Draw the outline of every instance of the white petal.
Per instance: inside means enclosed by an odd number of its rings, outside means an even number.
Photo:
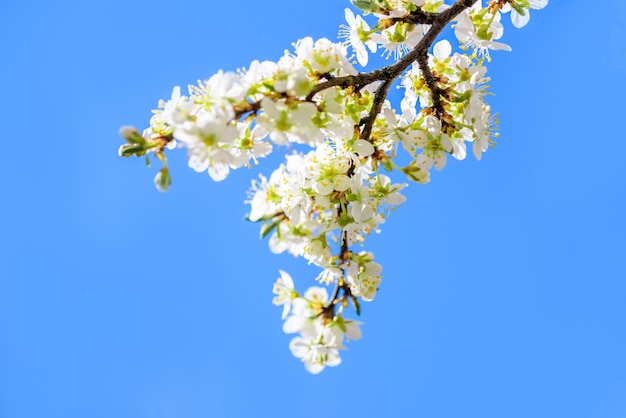
[[[357,56],[357,60],[360,65],[364,67],[367,65],[368,61],[368,54],[364,44],[357,44],[353,43],[352,45],[354,50],[355,50]]]
[[[542,9],[547,6],[548,2],[548,0],[531,0],[529,1],[531,8],[538,10]]]
[[[336,366],[340,364],[341,363],[341,359],[338,354],[338,353],[334,352],[336,353],[329,352],[328,354],[328,358],[326,364],[328,366]],[[333,350],[331,351],[335,351],[337,350]]]
[[[295,333],[299,332],[302,328],[304,324],[305,320],[303,317],[295,316],[289,316],[285,321],[283,325],[283,332],[288,334]]]
[[[446,153],[442,151],[438,152],[437,152],[434,158],[434,161],[435,167],[438,171],[442,170],[445,166],[447,161]]]
[[[289,347],[293,355],[298,358],[302,358],[309,352],[309,348],[307,343],[302,337],[296,337],[289,342]]]
[[[325,366],[321,364],[317,364],[305,363],[305,369],[311,373],[312,374],[318,374],[323,370]]]
[[[355,151],[361,158],[369,156],[373,154],[375,150],[372,144],[368,141],[362,139],[358,139],[355,143],[353,147]]]
[[[359,328],[360,323],[356,321],[347,321],[345,322],[346,328],[346,335],[349,340],[359,340],[361,337],[362,333],[360,327]]]
[[[291,288],[295,287],[294,286],[294,283],[291,276],[286,272],[282,270],[279,270],[279,271],[282,281],[286,287]]]
[[[346,8],[344,14],[345,19],[351,28],[355,26],[356,24],[356,19],[354,13],[348,8]]]
[[[283,311],[281,317],[281,319],[285,320],[287,317],[291,308],[291,304],[289,303],[285,303],[283,307]]]
[[[275,254],[279,254],[284,252],[287,248],[287,244],[283,241],[279,239],[278,234],[274,233],[270,238],[269,243],[269,247],[271,252]]]
[[[425,120],[424,120],[427,130],[431,135],[436,136],[440,133],[441,129],[441,122],[435,116],[429,115],[430,116],[426,116]]]
[[[426,172],[430,170],[433,164],[433,160],[429,157],[423,152],[419,154],[415,160],[417,166],[421,168],[422,170]]]
[[[473,144],[473,153],[477,160],[481,160],[482,156],[482,152],[479,140],[475,140]]]
[[[447,152],[453,151],[452,150],[453,146],[451,141],[448,136],[449,135],[444,134],[441,136],[440,143],[442,148]]]
[[[228,175],[230,170],[227,164],[220,163],[216,163],[208,168],[208,173],[213,180],[218,182],[224,180]]]
[[[436,43],[433,50],[434,54],[435,57],[440,60],[444,60],[449,56],[450,56],[452,50],[451,45],[448,40],[443,40]]]
[[[511,18],[512,22],[515,27],[520,28],[526,25],[528,22],[530,18],[530,14],[529,10],[526,10],[526,12],[524,16],[521,15],[514,10],[511,10]]]
[[[181,97],[181,91],[180,86],[175,86],[172,91],[171,98],[172,101],[176,103]]]
[[[335,182],[334,187],[334,189],[338,191],[344,191],[348,189],[350,185],[350,178],[344,175],[343,175]]]
[[[327,195],[331,193],[334,189],[332,185],[327,181],[318,181],[313,185],[313,189],[318,193],[321,195]]]

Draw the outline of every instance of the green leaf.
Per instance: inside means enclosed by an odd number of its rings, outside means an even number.
[[[381,161],[380,162],[380,163],[387,172],[392,172],[393,170],[393,161],[392,163],[391,159],[386,159]]]
[[[280,218],[275,221],[269,224],[264,224],[261,229],[261,239],[265,238],[268,234],[274,230],[282,221],[282,218]]]
[[[516,1],[510,2],[511,6],[516,12],[522,16],[526,16],[526,9],[530,8],[530,4],[527,0],[523,1],[525,0],[519,1],[520,0]]]
[[[360,308],[360,304],[357,297],[353,295],[351,295],[351,299],[354,306],[356,312],[359,317],[361,312]]]

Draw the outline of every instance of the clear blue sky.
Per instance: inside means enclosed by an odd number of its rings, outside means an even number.
[[[219,2],[188,0],[0,2],[1,115],[4,144],[0,175],[3,190],[0,207],[0,418],[364,417],[485,418],[621,418],[626,416],[626,179],[624,119],[626,87],[626,8],[619,0],[601,2],[553,0],[542,12],[533,11],[529,26],[517,31],[507,22],[505,37],[513,53],[493,53],[491,105],[500,114],[501,140],[482,160],[453,161],[426,186],[412,185],[407,191],[408,201],[367,244],[384,266],[384,281],[376,301],[363,307],[363,340],[350,343],[342,365],[312,377],[288,351],[288,336],[281,332],[280,309],[271,305],[271,288],[280,268],[287,269],[301,286],[311,284],[317,270],[290,256],[274,256],[258,237],[258,226],[244,221],[246,188],[258,172],[271,173],[278,158],[252,171],[238,171],[222,184],[187,169],[183,152],[172,156],[173,187],[166,195],[156,191],[151,182],[156,169],[117,156],[119,126],[129,124],[144,127],[157,100],[169,96],[173,85],[186,85],[222,69],[233,70],[255,59],[276,59],[301,36],[334,38],[348,0]]]

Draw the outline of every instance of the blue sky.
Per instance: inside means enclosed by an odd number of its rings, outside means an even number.
[[[237,171],[221,184],[188,169],[182,151],[171,157],[174,184],[167,194],[158,193],[151,184],[156,169],[117,156],[119,126],[129,124],[144,127],[158,99],[168,97],[173,86],[193,83],[218,71],[247,66],[252,59],[277,59],[298,37],[335,37],[348,1],[288,2],[125,1],[103,2],[0,2],[3,99],[0,103],[5,143],[0,172],[4,190],[0,212],[0,418],[327,417],[371,417],[480,418],[519,417],[618,418],[626,416],[626,264],[626,173],[623,122],[626,70],[626,6],[611,0],[591,10],[587,0],[553,1],[544,11],[533,11],[529,26],[517,31],[507,22],[504,40],[514,48],[512,53],[494,53],[489,70],[494,97],[489,101],[500,116],[501,139],[481,160],[452,161],[425,186],[413,184],[407,189],[408,200],[367,244],[384,268],[384,279],[376,301],[363,307],[363,340],[350,343],[341,366],[310,376],[288,350],[289,336],[281,332],[280,309],[271,305],[271,288],[280,268],[289,271],[301,287],[311,285],[317,270],[290,256],[274,256],[258,237],[258,226],[244,221],[247,208],[243,203],[250,179],[273,170],[279,156],[251,171]]]

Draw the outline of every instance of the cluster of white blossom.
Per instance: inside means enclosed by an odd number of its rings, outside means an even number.
[[[281,270],[280,277],[274,285],[274,304],[284,306],[282,317],[285,321],[283,327],[283,331],[288,334],[299,333],[297,337],[293,338],[289,345],[292,354],[303,361],[307,370],[315,375],[320,372],[327,366],[337,366],[341,361],[338,351],[346,348],[343,344],[344,337],[348,340],[357,340],[361,337],[360,322],[344,319],[341,314],[341,307],[339,313],[328,307],[329,299],[327,289],[323,287],[310,287],[302,297],[295,291],[293,281],[289,274]]]
[[[171,182],[164,152],[181,146],[187,149],[188,166],[199,172],[206,172],[216,181],[224,180],[232,169],[254,165],[279,145],[294,149],[271,175],[252,182],[249,220],[262,223],[261,237],[269,236],[270,250],[275,253],[288,252],[322,269],[316,277],[319,286],[309,287],[302,296],[294,288],[292,277],[284,271],[274,286],[274,304],[283,305],[284,332],[299,334],[289,345],[294,356],[301,359],[312,374],[339,363],[344,340],[360,339],[359,322],[343,318],[344,309],[352,304],[359,315],[360,301],[373,301],[380,286],[382,269],[371,252],[351,248],[355,245],[363,246],[367,236],[378,229],[391,212],[407,199],[400,193],[408,184],[393,182],[386,173],[400,172],[409,180],[423,184],[429,182],[431,169],[443,170],[449,156],[463,161],[470,143],[474,156],[479,160],[496,137],[497,122],[485,100],[488,89],[485,62],[490,60],[489,50],[512,50],[509,46],[498,41],[503,35],[502,13],[510,13],[514,26],[521,27],[528,22],[530,10],[545,8],[549,0],[492,0],[484,6],[482,0],[458,0],[452,5],[440,0],[350,0],[364,15],[345,9],[346,23],[339,32],[340,41],[306,38],[296,41],[292,53],[286,53],[277,62],[253,61],[248,68],[233,72],[221,72],[189,88],[186,96],[175,86],[169,99],[160,102],[150,121],[150,126],[141,133],[131,126],[120,129],[127,143],[120,147],[119,154],[126,157],[152,154],[164,164],[154,180],[159,190],[167,190]],[[385,69],[359,73],[353,65],[367,66],[370,53],[379,53],[396,61]],[[455,53],[449,40],[434,41],[443,28],[452,22],[460,50]],[[403,95],[396,108],[386,97],[390,84],[397,79]],[[402,149],[409,163],[400,167],[398,156]],[[333,287],[332,296],[320,285]]]

